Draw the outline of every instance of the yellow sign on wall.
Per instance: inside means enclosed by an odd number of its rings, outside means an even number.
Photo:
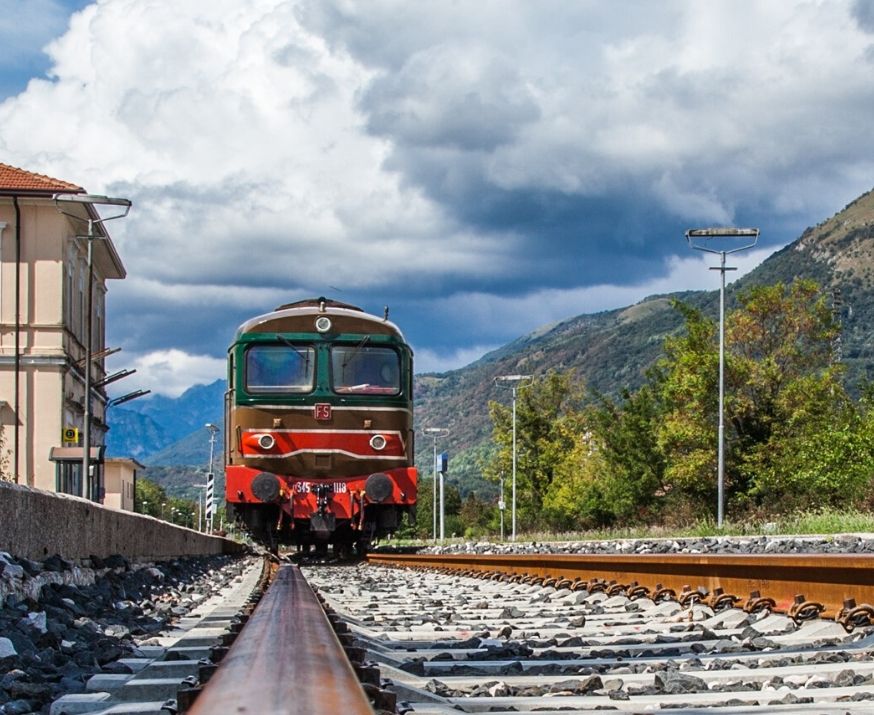
[[[62,431],[62,441],[66,443],[78,443],[79,439],[79,430],[74,427],[65,427]]]

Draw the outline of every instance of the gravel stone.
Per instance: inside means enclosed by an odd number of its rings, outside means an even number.
[[[121,556],[104,559],[91,558],[77,566],[56,555],[39,563],[0,552],[0,634],[0,693],[0,714],[48,712],[49,703],[66,693],[85,693],[87,679],[98,673],[130,674],[130,667],[117,661],[122,658],[139,656],[138,645],[152,635],[170,627],[174,615],[185,615],[202,599],[219,591],[243,570],[243,561],[224,556],[170,561],[154,564],[132,564]],[[157,612],[156,603],[167,607],[166,615]]]

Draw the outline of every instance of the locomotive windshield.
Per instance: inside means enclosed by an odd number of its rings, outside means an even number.
[[[400,355],[392,348],[372,347],[361,345],[353,346],[335,346],[331,349],[332,383],[335,392],[340,393],[395,395],[400,394]]]
[[[312,391],[314,387],[315,361],[315,350],[311,347],[301,346],[268,344],[251,346],[246,353],[245,367],[246,375],[246,390],[251,393],[307,393]]]

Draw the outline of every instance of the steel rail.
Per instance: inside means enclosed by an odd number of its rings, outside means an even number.
[[[754,555],[658,554],[575,555],[561,554],[506,555],[430,554],[388,554],[374,553],[367,556],[371,563],[389,565],[493,572],[547,578],[614,581],[623,585],[635,581],[653,591],[658,583],[679,593],[687,586],[694,590],[702,587],[712,593],[718,588],[745,601],[754,592],[774,600],[776,611],[790,612],[801,594],[806,602],[818,602],[824,607],[821,616],[835,618],[844,607],[846,599],[853,599],[860,604],[874,604],[874,556],[842,554]]]
[[[336,715],[374,715],[369,701],[324,611],[297,566],[285,565],[279,569],[273,582],[188,713],[192,715],[214,715],[218,713],[247,713],[253,715]]]

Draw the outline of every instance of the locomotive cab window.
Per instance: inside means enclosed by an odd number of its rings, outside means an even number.
[[[400,371],[400,355],[394,349],[361,345],[351,346],[334,346],[331,351],[332,383],[334,391],[341,394],[390,395],[397,395],[401,393]]]
[[[245,362],[245,374],[246,390],[251,393],[308,393],[314,389],[315,361],[315,352],[313,348],[304,346],[266,344],[252,346],[246,351]]]

